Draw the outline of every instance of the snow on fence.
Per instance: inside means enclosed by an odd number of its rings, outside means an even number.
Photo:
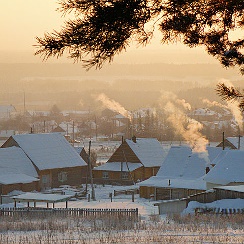
[[[78,217],[93,216],[101,216],[105,215],[120,216],[124,216],[128,217],[133,220],[137,220],[138,218],[138,208],[132,209],[98,209],[78,208],[4,208],[0,209],[0,216],[25,216],[27,215],[31,217],[46,217],[52,215],[57,216],[61,216],[65,217],[70,216]]]

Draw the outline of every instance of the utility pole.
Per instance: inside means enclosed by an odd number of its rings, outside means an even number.
[[[90,177],[91,184],[92,190],[92,195],[91,197],[93,201],[97,200],[95,198],[95,192],[93,182],[92,170],[90,157],[91,149],[91,141],[89,141],[89,145],[88,158],[88,162]]]
[[[44,125],[43,132],[45,133],[46,132],[45,127],[45,119],[44,121]]]

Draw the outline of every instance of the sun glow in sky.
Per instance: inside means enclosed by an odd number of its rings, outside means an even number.
[[[43,33],[48,31],[50,32],[54,29],[58,29],[63,20],[60,13],[56,10],[58,6],[57,2],[54,0],[0,0],[0,30],[1,34],[0,41],[0,50],[32,50],[35,43],[35,36],[43,36]]]
[[[62,13],[58,12],[57,9],[59,5],[57,0],[0,0],[0,52],[29,52],[29,57],[39,62],[43,60],[39,57],[34,57],[33,55],[36,50],[34,46],[36,43],[35,37],[43,37],[45,32],[51,32],[54,30],[60,30],[60,27],[64,24],[65,18],[62,17]],[[131,62],[145,62],[145,60],[149,62],[171,62],[175,63],[180,62],[180,63],[199,62],[215,62],[215,59],[211,57],[201,48],[197,48],[191,49],[182,45],[162,45],[160,42],[160,38],[153,40],[151,44],[144,47],[138,47],[134,45],[127,49],[127,52],[115,57],[114,61]],[[72,17],[66,16],[67,19]]]

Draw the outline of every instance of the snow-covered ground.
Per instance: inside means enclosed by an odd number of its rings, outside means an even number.
[[[151,243],[157,244],[168,243],[226,243],[239,244],[244,243],[243,220],[243,216],[237,216],[236,220],[234,215],[230,216],[214,215],[198,216],[197,218],[193,215],[184,215],[178,219],[171,219],[167,216],[157,216],[158,210],[154,205],[155,202],[148,199],[139,198],[139,194],[135,194],[134,203],[131,195],[122,195],[114,196],[114,191],[133,189],[139,186],[127,186],[95,185],[95,200],[88,201],[88,199],[68,201],[68,208],[114,208],[125,209],[138,208],[141,219],[137,222],[131,222],[126,219],[118,219],[100,217],[72,217],[62,218],[50,216],[50,219],[42,219],[14,218],[6,219],[2,218],[0,222],[0,244],[15,244],[19,243],[28,244],[33,244],[37,243],[44,244],[48,243],[75,244],[115,243],[126,244]],[[190,203],[187,213],[194,212],[194,207],[233,207],[234,203],[228,200],[205,205],[195,202]],[[65,202],[55,203],[56,208],[65,208]],[[68,186],[63,186],[63,190],[68,194],[72,193]],[[238,207],[242,206],[244,199],[238,200]],[[46,203],[38,203],[37,207],[46,207]],[[89,193],[91,196],[91,186],[89,185]],[[110,196],[112,192],[112,203]]]
[[[123,194],[123,195],[114,196],[114,190],[118,191],[121,190],[126,190],[138,188],[138,186],[118,186],[104,185],[106,186],[98,185],[94,185],[95,196],[95,200],[90,199],[88,202],[88,198],[80,200],[76,200],[75,198],[68,202],[68,208],[101,208],[116,209],[114,208],[121,209],[133,209],[138,208],[139,213],[142,218],[146,218],[151,215],[158,214],[158,208],[154,204],[155,202],[150,200],[139,197],[139,193],[134,195],[134,203],[132,200],[132,195],[127,195]],[[63,202],[55,203],[55,208],[63,208],[67,205]],[[68,189],[64,189],[66,195],[72,195],[72,191]],[[6,204],[0,205],[0,207],[13,207],[13,203],[11,204]],[[46,207],[46,203],[37,203],[36,206],[39,207]],[[90,184],[88,187],[88,194],[92,195],[91,192],[92,190]],[[19,204],[20,207],[26,206],[26,204]],[[112,192],[112,203],[110,195]],[[34,204],[30,204],[31,207]]]

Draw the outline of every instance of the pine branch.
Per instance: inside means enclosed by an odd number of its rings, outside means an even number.
[[[232,86],[231,87],[227,87],[224,83],[218,83],[217,86],[216,91],[218,95],[222,98],[222,100],[228,101],[232,101],[237,100],[244,99],[244,95],[236,88]]]

